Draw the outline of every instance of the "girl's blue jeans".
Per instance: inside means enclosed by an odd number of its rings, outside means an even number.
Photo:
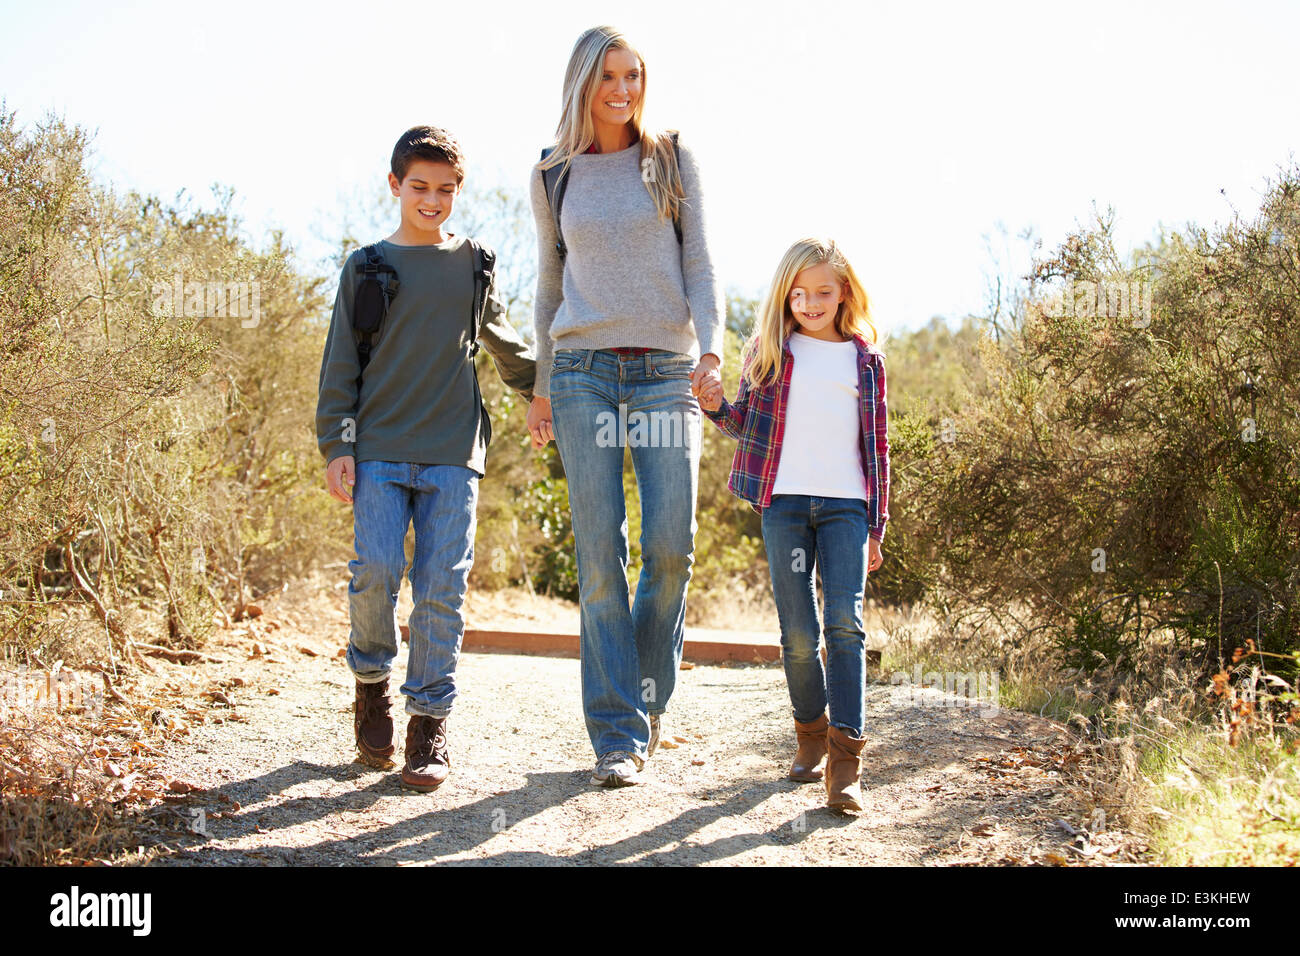
[[[567,478],[580,594],[580,641],[583,708],[588,733],[597,756],[623,750],[644,759],[648,745],[650,716],[664,713],[674,690],[683,650],[685,599],[693,562],[701,414],[690,389],[690,376],[697,362],[689,355],[656,349],[640,355],[588,349],[558,349],[555,355],[550,387],[553,429]],[[634,600],[630,604],[627,570],[629,552],[623,476],[626,450],[630,449],[641,505],[641,569]]]
[[[395,610],[406,560],[404,546],[407,529],[414,522],[415,548],[409,574],[414,605],[409,621],[410,641],[406,678],[401,688],[408,714],[448,717],[456,694],[455,670],[465,630],[462,609],[474,553],[478,475],[470,468],[451,465],[427,465],[369,460],[356,462],[353,501],[356,557],[349,565],[352,577],[349,589],[351,632],[346,661],[356,679],[366,684],[387,679],[398,650]]]
[[[795,721],[813,722],[829,709],[829,723],[860,739],[864,733],[865,661],[865,635],[862,616],[868,552],[869,517],[865,500],[857,499],[775,494],[762,514],[762,529],[781,630],[782,655]],[[823,627],[818,624],[815,571],[820,568],[825,606]],[[823,669],[818,640],[824,632],[827,650],[827,667]]]

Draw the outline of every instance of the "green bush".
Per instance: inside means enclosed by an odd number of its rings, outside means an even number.
[[[320,557],[318,542],[342,530],[341,514],[327,508],[310,431],[324,302],[321,279],[300,274],[278,235],[259,251],[242,237],[229,192],[217,192],[214,210],[112,191],[90,182],[87,134],[54,118],[25,130],[0,108],[0,356],[0,592],[0,614],[7,648],[72,650],[51,612],[59,604],[86,606],[120,645],[131,639],[197,647],[219,613],[238,613],[250,596],[308,568]],[[129,623],[143,604],[150,614]]]
[[[917,537],[909,576],[926,582],[930,599],[960,615],[996,618],[1016,630],[1044,629],[1053,635],[1067,664],[1091,669],[1139,647],[1168,644],[1209,670],[1249,637],[1265,649],[1286,654],[1300,645],[1296,605],[1300,592],[1300,461],[1296,454],[1300,435],[1300,336],[1297,246],[1300,241],[1300,175],[1293,169],[1272,186],[1257,217],[1218,229],[1167,236],[1123,263],[1114,251],[1108,217],[1070,237],[1054,255],[1036,265],[1019,332],[996,344],[986,336],[979,353],[987,388],[966,392],[946,410],[953,441],[913,442],[902,513],[919,519],[908,528]],[[1151,311],[1087,305],[1087,290],[1107,289],[1106,283],[1149,283]],[[1066,309],[1053,296],[1064,287],[1075,295],[1075,309]],[[1024,602],[1030,614],[1017,622],[1008,610]]]

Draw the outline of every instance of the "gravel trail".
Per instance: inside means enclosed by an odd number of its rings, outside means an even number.
[[[826,810],[821,786],[784,780],[795,738],[780,665],[698,666],[682,672],[666,728],[686,742],[651,758],[642,785],[613,791],[587,783],[594,762],[581,717],[577,660],[484,653],[463,654],[459,671],[460,695],[449,723],[452,774],[435,794],[403,790],[396,769],[380,771],[355,761],[352,739],[352,680],[339,653],[347,628],[336,600],[301,627],[302,612],[268,615],[219,636],[210,651],[226,661],[186,669],[188,680],[222,689],[204,718],[167,747],[166,773],[196,788],[172,814],[189,816],[189,828],[173,827],[152,865],[298,864],[302,865],[543,864],[1016,864],[1081,862],[1060,819],[1080,821],[1060,769],[1069,747],[1059,724],[1010,710],[990,715],[932,689],[904,701],[889,684],[869,684],[862,814]],[[397,713],[399,761],[406,717]],[[391,686],[400,686],[405,645]]]

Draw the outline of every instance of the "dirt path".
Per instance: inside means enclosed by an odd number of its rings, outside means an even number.
[[[335,593],[318,612],[310,635],[297,626],[301,615],[267,606],[264,617],[220,636],[211,651],[229,662],[172,668],[174,687],[209,687],[210,706],[189,733],[168,745],[165,772],[197,788],[171,813],[205,834],[176,827],[156,849],[155,864],[411,865],[436,863],[525,864],[934,864],[1078,862],[1084,857],[1058,820],[1083,825],[1059,771],[1068,751],[1059,725],[1009,710],[989,717],[928,690],[918,700],[900,702],[889,685],[869,685],[863,814],[846,815],[824,809],[820,784],[797,785],[782,779],[794,744],[783,673],[779,666],[696,667],[682,674],[667,726],[687,743],[654,755],[641,786],[606,791],[588,785],[593,758],[581,718],[577,660],[495,654],[465,654],[459,669],[461,695],[449,724],[453,770],[448,783],[432,795],[402,789],[396,771],[377,771],[354,761],[351,721],[352,679],[338,653],[347,633],[341,598]]]

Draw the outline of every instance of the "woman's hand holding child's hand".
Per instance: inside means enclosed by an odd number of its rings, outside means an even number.
[[[692,389],[698,400],[701,407],[710,412],[717,411],[721,404],[724,397],[723,386],[720,374],[716,367],[709,370]]]
[[[719,357],[713,353],[704,353],[691,376],[691,391],[704,408],[710,411],[716,411],[722,397],[721,379],[718,370],[720,363]],[[712,405],[706,403],[705,395],[716,395]]]

